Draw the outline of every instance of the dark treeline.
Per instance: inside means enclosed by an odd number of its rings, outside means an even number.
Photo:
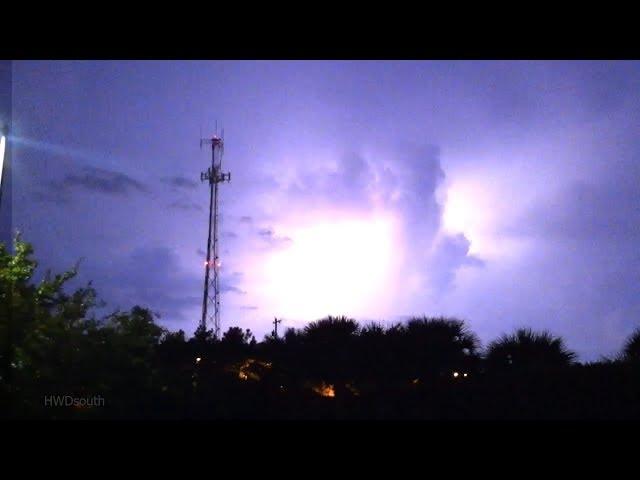
[[[91,283],[68,294],[64,286],[76,275],[77,269],[57,275],[48,274],[36,285],[32,280],[36,265],[30,245],[17,238],[12,255],[0,244],[0,385],[4,418],[260,418],[283,419],[324,418],[365,419],[526,419],[640,418],[640,329],[630,338],[617,357],[583,365],[561,339],[549,333],[522,329],[494,340],[483,349],[476,335],[460,320],[448,318],[418,318],[387,327],[376,324],[361,325],[346,317],[330,317],[311,323],[302,329],[287,329],[281,337],[270,335],[258,342],[250,331],[231,326],[218,340],[211,332],[199,328],[190,339],[181,331],[171,333],[157,324],[155,315],[146,308],[136,307],[97,318],[94,311],[100,304]]]

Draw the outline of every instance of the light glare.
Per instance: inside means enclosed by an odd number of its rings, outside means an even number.
[[[3,134],[0,138],[0,190],[2,186],[3,175],[3,171],[5,152],[6,138]]]
[[[394,264],[394,230],[392,220],[385,218],[320,222],[297,230],[291,234],[292,242],[288,248],[273,253],[264,264],[263,279],[265,302],[273,304],[273,309],[283,315],[299,319],[312,320],[336,312],[349,315],[362,314],[368,308],[375,308],[377,302],[388,302],[388,275]]]

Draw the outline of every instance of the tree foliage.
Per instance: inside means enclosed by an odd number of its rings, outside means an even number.
[[[102,319],[97,319],[92,312],[100,303],[91,282],[69,293],[67,287],[78,271],[78,266],[60,274],[53,275],[48,271],[37,285],[32,280],[37,267],[32,246],[16,235],[12,255],[4,245],[0,245],[0,339],[0,375],[3,397],[8,405],[8,410],[17,416],[41,411],[45,397],[52,395],[71,395],[82,397],[93,394],[107,395],[111,392],[123,391],[134,383],[143,387],[151,382],[153,357],[164,330],[154,323],[153,314],[148,310],[137,306],[128,312],[116,312]]]
[[[538,332],[525,328],[516,330],[513,334],[504,335],[489,345],[486,358],[489,368],[498,369],[511,369],[540,370],[555,369],[570,366],[576,358],[576,354],[565,346],[563,339],[546,331]]]
[[[43,417],[190,418],[313,417],[318,416],[422,418],[483,415],[500,417],[548,414],[550,406],[568,416],[581,412],[599,412],[606,400],[619,402],[609,413],[640,417],[636,364],[640,364],[640,329],[634,331],[616,362],[580,365],[560,337],[523,328],[490,343],[483,356],[479,340],[463,320],[452,318],[417,317],[387,326],[380,323],[359,324],[346,316],[329,316],[298,328],[286,328],[282,337],[268,336],[259,344],[250,330],[231,326],[218,339],[211,330],[200,325],[189,339],[183,330],[171,332],[157,324],[157,315],[142,306],[98,316],[100,302],[91,283],[71,289],[80,264],[58,275],[47,272],[39,282],[33,281],[37,266],[31,246],[16,235],[13,254],[0,244],[0,390],[3,416],[12,417]],[[49,395],[100,396],[106,401],[104,410],[45,408],[43,400]]]
[[[622,355],[623,361],[631,363],[640,365],[640,328],[637,328],[630,336],[627,340],[623,348]]]

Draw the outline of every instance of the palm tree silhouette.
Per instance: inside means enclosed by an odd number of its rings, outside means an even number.
[[[302,330],[301,337],[303,348],[299,350],[301,365],[306,367],[312,379],[329,383],[342,385],[352,379],[356,366],[354,359],[354,353],[359,327],[355,320],[342,316],[337,317],[329,316],[323,319],[310,323]]]
[[[311,323],[304,327],[303,333],[308,343],[325,343],[345,341],[357,333],[359,328],[357,322],[344,316],[335,317],[329,316],[325,318]]]
[[[640,328],[637,328],[630,336],[627,340],[623,349],[622,356],[623,361],[640,364]]]
[[[555,336],[547,331],[535,332],[528,328],[522,328],[509,335],[505,334],[498,339],[490,343],[487,350],[486,359],[488,367],[493,370],[514,369],[540,370],[566,367],[572,364],[576,358],[576,354],[565,346],[563,339]]]
[[[405,342],[403,342],[408,356],[410,374],[412,378],[429,377],[451,375],[460,370],[465,372],[471,369],[475,363],[480,343],[476,335],[469,330],[462,320],[451,318],[434,318],[422,317],[410,319],[404,331]]]

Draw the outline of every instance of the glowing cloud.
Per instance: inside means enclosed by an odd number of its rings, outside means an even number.
[[[347,219],[321,221],[298,228],[291,233],[292,242],[291,247],[272,253],[263,264],[262,295],[272,311],[293,318],[303,320],[313,319],[337,312],[350,315],[357,315],[376,310],[388,294],[385,290],[394,262],[394,225],[390,218],[378,217],[371,219]]]
[[[444,230],[448,233],[464,233],[471,242],[471,253],[476,253],[483,242],[488,224],[490,220],[489,215],[491,211],[490,205],[487,205],[487,196],[479,187],[467,182],[468,183],[454,183],[447,191],[442,220]]]

